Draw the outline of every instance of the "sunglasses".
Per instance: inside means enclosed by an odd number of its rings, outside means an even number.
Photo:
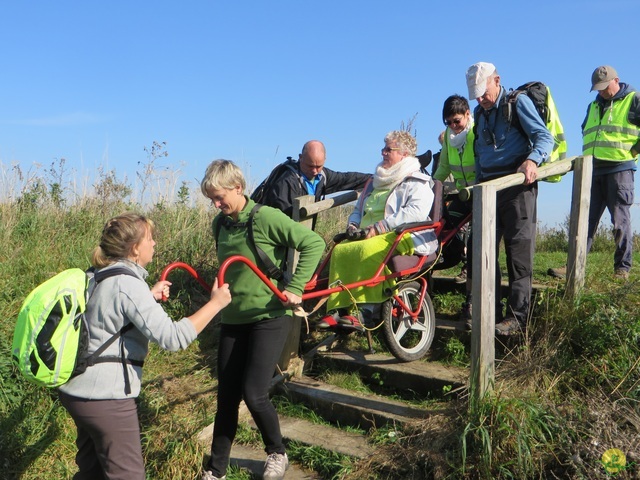
[[[444,123],[446,126],[457,125],[461,124],[462,120],[463,119],[455,119],[451,120],[444,120]]]
[[[382,154],[383,153],[389,153],[392,151],[398,151],[401,149],[399,148],[389,147],[385,147],[381,149]]]

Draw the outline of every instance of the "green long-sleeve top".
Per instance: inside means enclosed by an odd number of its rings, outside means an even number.
[[[301,295],[307,282],[313,274],[321,258],[325,244],[320,236],[308,228],[292,220],[279,210],[263,205],[253,216],[253,240],[280,269],[285,262],[288,248],[292,248],[300,252],[298,263],[292,278],[286,289],[293,293]],[[233,300],[222,312],[222,323],[233,324],[253,323],[266,318],[273,318],[291,313],[247,265],[241,262],[234,262],[226,271],[224,281],[229,284]],[[255,202],[247,197],[247,201],[236,222],[220,213],[213,220],[213,231],[215,236],[217,222],[223,221],[217,240],[217,253],[220,264],[232,255],[243,255],[264,271],[264,267],[257,256],[255,248],[250,245],[247,222]],[[277,288],[284,291],[284,286],[280,283]]]

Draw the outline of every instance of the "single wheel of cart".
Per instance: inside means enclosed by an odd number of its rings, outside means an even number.
[[[426,291],[427,285],[424,281],[411,281],[398,285],[398,294],[382,304],[381,315],[383,323],[382,329],[385,342],[393,355],[401,361],[409,362],[423,358],[430,348],[434,338],[436,326],[434,309],[429,295]]]

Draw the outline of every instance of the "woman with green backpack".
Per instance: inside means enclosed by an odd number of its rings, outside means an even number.
[[[126,213],[108,221],[104,227],[99,245],[94,251],[92,263],[98,272],[118,268],[126,268],[130,273],[111,276],[101,281],[91,293],[85,314],[89,333],[89,355],[130,322],[134,327],[124,333],[99,356],[95,364],[88,367],[83,373],[72,378],[59,388],[59,397],[62,404],[69,412],[77,427],[77,451],[76,460],[79,470],[74,476],[74,480],[145,480],[145,471],[140,440],[140,431],[136,402],[141,387],[142,363],[148,352],[149,341],[156,343],[163,349],[174,351],[187,348],[215,315],[231,301],[229,286],[214,284],[209,301],[193,314],[176,322],[171,319],[157,301],[169,295],[170,281],[160,281],[150,289],[146,282],[148,274],[145,268],[153,259],[155,243],[154,238],[155,228],[151,219],[132,213]]]

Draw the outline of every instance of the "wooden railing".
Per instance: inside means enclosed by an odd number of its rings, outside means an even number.
[[[495,285],[496,247],[496,193],[501,190],[524,183],[524,174],[518,173],[478,184],[460,193],[465,200],[472,191],[473,214],[472,219],[473,238],[472,293],[473,297],[470,384],[471,404],[493,389],[495,369],[495,299],[497,294]],[[570,215],[569,243],[566,284],[567,297],[571,299],[583,288],[586,258],[586,246],[592,167],[592,160],[590,156],[570,158],[541,166],[538,170],[538,180],[552,175],[561,174],[573,170],[573,185]]]

